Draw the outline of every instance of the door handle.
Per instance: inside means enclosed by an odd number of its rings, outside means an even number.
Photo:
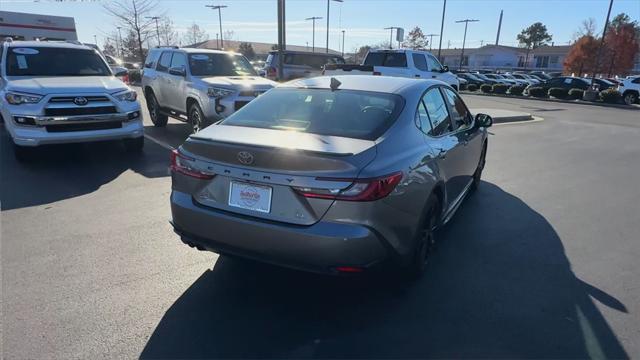
[[[415,74],[415,75],[416,78],[420,78],[422,76],[418,74]]]
[[[432,78],[436,78],[438,76],[436,75],[432,75]]]

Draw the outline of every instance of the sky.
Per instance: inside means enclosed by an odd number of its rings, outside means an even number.
[[[504,10],[504,15],[500,40],[501,45],[517,46],[516,35],[524,28],[537,21],[545,24],[556,45],[565,45],[570,42],[582,21],[590,17],[594,18],[600,32],[604,24],[609,0],[447,0],[442,47],[458,48],[462,46],[465,25],[454,21],[465,19],[476,19],[480,22],[469,23],[465,47],[477,47],[482,44],[495,43],[500,10]],[[342,3],[331,1],[330,14],[330,48],[341,50],[341,29],[345,30],[345,51],[349,52],[362,45],[378,44],[389,39],[389,31],[382,28],[393,26],[403,27],[406,33],[415,26],[419,26],[425,34],[439,34],[444,0],[346,0]],[[166,15],[172,19],[177,30],[181,32],[194,22],[206,30],[211,39],[219,32],[217,11],[206,8],[207,4],[228,5],[222,12],[223,31],[234,30],[234,40],[277,43],[277,0],[158,0],[157,13]],[[0,0],[0,10],[74,17],[79,38],[82,42],[92,42],[96,34],[100,46],[117,25],[101,6],[110,0],[60,2],[50,0]],[[324,19],[316,21],[315,46],[323,49],[326,43],[326,0],[286,0],[287,43],[298,45],[312,45],[312,23],[304,18],[318,16]],[[612,17],[621,12],[625,12],[635,20],[640,20],[640,0],[613,0]],[[434,37],[434,48],[438,48],[438,38]]]

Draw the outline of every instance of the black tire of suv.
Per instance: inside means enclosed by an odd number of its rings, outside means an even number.
[[[199,105],[194,102],[189,108],[188,117],[188,121],[191,127],[192,133],[196,133],[204,128],[208,125],[205,118],[203,113]]]
[[[159,105],[153,93],[150,93],[147,98],[147,105],[149,113],[151,120],[155,127],[165,127],[168,121],[168,116],[161,113]]]
[[[624,94],[623,99],[626,105],[631,105],[637,102],[638,100],[638,95],[635,93],[631,91],[629,91]]]
[[[34,156],[35,148],[22,146],[15,144],[13,146],[14,155],[17,161],[22,162],[28,162],[32,160],[33,160]]]
[[[414,249],[411,255],[410,263],[408,265],[404,270],[404,275],[410,280],[418,280],[424,273],[430,257],[433,251],[436,242],[435,237],[435,228],[439,222],[439,207],[437,198],[435,196],[431,196],[428,201],[426,208],[427,209],[425,218],[423,224],[419,230],[417,236]]]
[[[481,182],[481,180],[482,172],[485,166],[486,162],[487,143],[485,142],[484,146],[483,147],[480,159],[476,170],[473,176],[473,181],[471,187],[471,191],[473,191],[477,190]]]
[[[129,139],[124,139],[123,141],[126,151],[132,153],[141,153],[144,146],[144,138],[142,135],[141,137]]]

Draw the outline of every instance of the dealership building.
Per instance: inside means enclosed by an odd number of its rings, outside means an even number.
[[[0,11],[0,40],[9,37],[15,40],[77,40],[77,35],[74,17],[64,17],[14,12],[4,11]]]

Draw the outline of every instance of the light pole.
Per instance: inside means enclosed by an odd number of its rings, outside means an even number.
[[[97,47],[98,43],[97,41],[97,37],[94,33],[93,37],[94,35],[94,41]]]
[[[307,20],[312,20],[312,52],[315,52],[315,21],[318,20],[322,19],[322,17],[312,17],[304,19]]]
[[[326,35],[326,51],[324,52],[328,53],[329,49],[329,31],[330,11],[330,1],[333,1],[342,3],[345,0],[327,0],[327,13],[326,20],[327,24]]]
[[[441,28],[439,39],[438,58],[439,61],[441,61],[441,53],[443,34],[443,30],[445,17],[446,7],[446,0],[444,0],[442,15]]]
[[[390,27],[384,28],[386,30],[390,30],[390,41],[389,45],[390,49],[392,49],[393,37],[393,30],[396,29],[401,29],[398,27],[392,27],[394,26]]]
[[[461,70],[463,63],[464,53],[466,38],[468,23],[471,22],[477,22],[480,20],[472,19],[464,19],[466,20],[462,20],[456,21],[456,23],[460,23],[464,22],[465,24],[465,28],[463,40],[463,44],[461,54],[459,68],[459,70]]]
[[[432,40],[434,36],[438,37],[440,35],[436,34],[426,34],[428,35],[424,35],[430,37],[429,44],[429,49],[431,52],[432,48]]]
[[[159,27],[158,20],[161,18],[157,16],[152,16],[154,17],[145,17],[148,19],[155,20],[156,25],[156,29],[158,44],[158,46],[161,46],[160,36],[159,31]]]
[[[123,27],[118,26],[117,29],[118,29],[119,41],[119,55],[122,60],[124,58],[123,53],[122,39],[121,32],[121,28]]]
[[[221,18],[221,9],[228,7],[225,5],[206,5],[204,6],[214,10],[218,10],[219,15],[219,19],[220,39],[220,48],[224,50],[223,35]]]
[[[345,38],[345,30],[342,30],[342,57],[344,57]]]
[[[594,68],[591,80],[591,89],[593,90],[594,83],[596,74],[600,65],[600,58],[605,39],[606,34],[609,23],[610,16],[613,3],[613,0],[610,0],[606,21],[605,22],[605,26],[603,30],[600,46],[599,46]]]

